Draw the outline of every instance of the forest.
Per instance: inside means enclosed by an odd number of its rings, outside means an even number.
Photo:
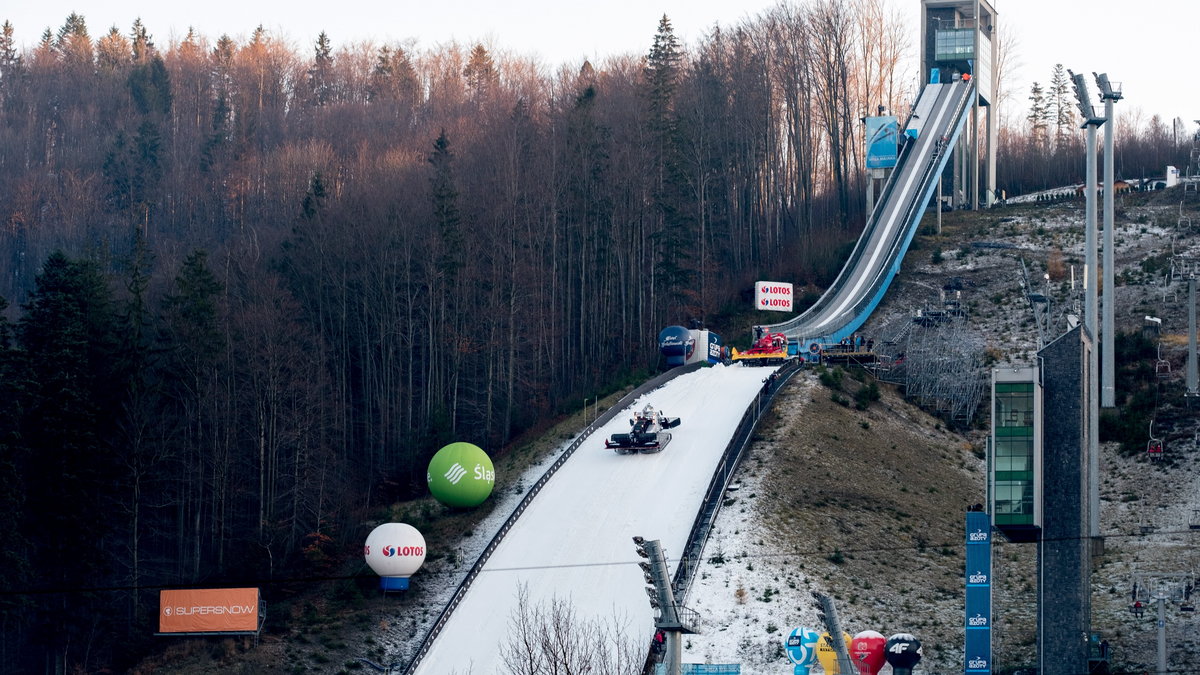
[[[159,588],[311,578],[358,554],[365,519],[390,503],[423,495],[428,457],[450,440],[475,442],[493,454],[550,419],[657,368],[654,335],[667,324],[694,322],[739,332],[750,323],[744,294],[758,278],[779,278],[816,292],[832,280],[864,222],[861,117],[881,107],[903,118],[915,96],[904,60],[912,45],[905,26],[884,0],[814,0],[780,5],[737,26],[715,28],[695,45],[681,45],[667,17],[647,29],[647,52],[553,67],[480,44],[415,49],[411,43],[357,43],[336,49],[324,32],[300,48],[258,26],[243,40],[194,34],[160,45],[141,21],[92,33],[85,17],[74,13],[30,48],[18,47],[9,21],[0,30],[0,508],[13,527],[0,545],[0,661],[18,672],[82,672],[127,668],[152,649]],[[1011,195],[1080,180],[1079,128],[1055,81],[1029,94],[1030,112],[1001,131],[1000,182]],[[1186,164],[1187,148],[1156,118],[1121,127],[1117,170],[1131,176]]]

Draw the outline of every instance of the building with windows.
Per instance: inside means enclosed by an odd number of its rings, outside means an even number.
[[[991,502],[989,510],[993,515],[993,523],[1010,541],[1035,541],[1042,524],[1041,492],[1042,478],[1042,388],[1037,368],[999,368],[992,371],[992,420],[990,488]]]
[[[993,369],[992,374],[992,426],[989,462],[989,506],[993,526],[1011,541],[1036,542],[1038,549],[1038,647],[1042,675],[1070,675],[1088,672],[1086,642],[1078,637],[1090,632],[1090,585],[1092,541],[1088,534],[1088,433],[1090,420],[1089,357],[1094,343],[1081,324],[1039,350],[1037,367]]]

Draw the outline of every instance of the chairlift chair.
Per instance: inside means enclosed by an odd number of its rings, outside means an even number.
[[[1166,378],[1170,376],[1171,370],[1171,365],[1169,361],[1162,358],[1161,351],[1161,342],[1158,346],[1158,355],[1155,367],[1155,371],[1158,378]]]
[[[1200,530],[1200,509],[1196,509],[1192,511],[1191,518],[1189,524],[1189,529],[1194,530]]]
[[[1155,525],[1143,522],[1139,524],[1139,534],[1145,535],[1154,533],[1158,529]]]
[[[1152,432],[1153,422],[1153,418],[1150,422],[1150,437],[1147,444],[1147,455],[1152,461],[1157,460],[1162,458],[1164,449],[1162,440],[1154,437]]]

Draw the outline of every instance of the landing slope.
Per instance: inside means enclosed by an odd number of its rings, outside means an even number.
[[[658,454],[620,456],[604,447],[604,438],[628,428],[628,415],[621,415],[594,434],[552,478],[491,557],[483,572],[447,624],[416,672],[428,675],[471,672],[477,674],[504,672],[500,658],[521,584],[527,587],[532,606],[556,597],[571,601],[580,620],[604,621],[619,616],[631,635],[649,639],[653,633],[653,619],[631,539],[634,535],[661,540],[669,558],[681,551],[716,465],[741,418],[771,369],[719,365],[682,376],[636,401],[634,409],[649,404],[682,421],[668,447]]]

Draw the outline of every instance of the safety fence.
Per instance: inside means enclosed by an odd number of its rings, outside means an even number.
[[[468,572],[439,616],[430,629],[404,672],[408,675],[415,672],[454,611],[464,598],[494,552],[542,488],[593,432],[606,424],[644,394],[660,387],[672,379],[699,369],[706,364],[702,362],[669,370],[644,383],[623,397],[584,429],[536,482],[496,533]]]
[[[773,372],[765,379],[763,388],[748,407],[732,437],[711,480],[684,547],[673,581],[673,590],[677,603],[681,605],[685,601],[696,571],[700,563],[703,550],[724,500],[725,492],[749,445],[754,431],[763,415],[770,407],[780,389],[799,369],[801,365],[797,359]]]

